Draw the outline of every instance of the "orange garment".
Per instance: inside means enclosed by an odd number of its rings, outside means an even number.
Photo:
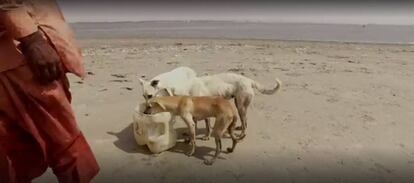
[[[65,21],[56,3],[49,0],[29,0],[22,3],[16,3],[16,0],[0,0],[0,183],[26,183],[43,174],[48,167],[52,168],[60,183],[87,183],[98,173],[99,167],[89,146],[77,125],[74,113],[71,107],[71,95],[69,91],[69,84],[65,75],[58,80],[46,85],[41,85],[34,80],[32,72],[25,63],[24,55],[20,52],[17,39],[30,34],[39,29],[54,47],[59,55],[66,71],[73,73],[81,77],[84,77],[81,55],[74,42],[73,35]]]
[[[0,0],[0,72],[18,67],[24,64],[24,58],[18,47],[19,43],[15,40],[30,34],[39,29],[45,34],[45,36],[55,48],[61,58],[61,60],[67,70],[72,73],[80,77],[84,77],[85,75],[81,53],[75,41],[73,32],[65,21],[61,12],[56,2],[52,0]]]

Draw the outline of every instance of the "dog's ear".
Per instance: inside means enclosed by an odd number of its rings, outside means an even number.
[[[169,96],[173,96],[174,95],[172,90],[168,89],[169,88],[164,88],[166,92],[168,95]]]
[[[164,94],[165,90],[164,89],[166,88],[162,88],[158,89],[158,91],[154,94],[154,98],[156,96],[161,96],[159,95],[164,96],[166,96]]]
[[[155,80],[151,81],[151,84],[150,85],[155,88],[158,86],[159,82],[159,80]]]
[[[158,90],[154,96],[160,96],[158,95],[165,96],[173,96],[173,94],[170,89],[166,88],[162,88]]]
[[[142,87],[146,81],[142,78],[139,78],[139,81],[141,85]]]

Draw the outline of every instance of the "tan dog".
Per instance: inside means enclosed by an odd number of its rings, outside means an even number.
[[[194,120],[200,120],[212,117],[216,119],[214,127],[211,135],[215,138],[216,148],[215,156],[210,160],[205,160],[205,164],[212,165],[219,155],[222,147],[221,143],[221,139],[224,133],[228,130],[232,139],[232,147],[227,149],[229,152],[233,152],[237,144],[244,136],[237,137],[234,133],[235,125],[237,121],[237,115],[230,102],[222,97],[204,96],[197,97],[191,96],[162,96],[150,99],[147,103],[147,109],[143,112],[146,114],[154,114],[162,112],[169,112],[173,115],[179,116],[184,120],[190,131],[190,142],[192,146],[191,150],[186,155],[191,156],[195,151],[195,124]]]

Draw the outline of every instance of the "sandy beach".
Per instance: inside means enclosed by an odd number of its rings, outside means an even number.
[[[111,38],[81,38],[79,42],[83,50],[88,77],[83,81],[71,75],[71,90],[73,94],[73,106],[78,118],[80,127],[86,136],[101,167],[101,171],[93,182],[281,182],[411,182],[414,178],[414,122],[414,45],[372,44],[294,41],[205,39]],[[136,77],[144,75],[149,78],[180,66],[189,66],[201,75],[228,72],[243,74],[265,85],[273,85],[276,76],[284,83],[280,93],[269,96],[258,94],[248,111],[248,122],[247,137],[232,154],[223,153],[213,166],[203,165],[203,159],[212,157],[215,147],[214,140],[206,141],[198,140],[195,156],[189,158],[183,153],[189,146],[180,141],[174,148],[159,155],[150,154],[147,148],[135,144],[131,128],[132,112],[137,103],[143,101],[141,89]],[[34,182],[43,183],[56,181],[50,171]],[[183,123],[177,123],[176,128],[179,133],[187,131]],[[200,122],[199,138],[204,134],[204,124]],[[224,147],[230,146],[231,139],[223,139]]]
[[[347,42],[370,43],[391,43],[414,44],[414,25],[389,25],[367,24],[338,24],[294,23],[259,22],[227,21],[206,21],[153,21],[131,22],[84,22],[71,24],[80,39],[88,39],[92,38],[99,39],[114,38],[118,39],[137,38],[209,38],[217,39],[218,38],[243,39],[287,40],[294,41],[324,41]]]

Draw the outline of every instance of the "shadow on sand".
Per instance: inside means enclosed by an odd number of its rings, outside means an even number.
[[[148,155],[152,154],[147,147],[148,146],[139,146],[136,142],[134,138],[132,122],[127,127],[118,132],[107,132],[107,134],[117,137],[117,139],[113,143],[116,147],[123,151],[127,153],[139,153],[143,154]]]
[[[177,134],[178,135],[177,139],[177,143],[174,147],[167,151],[182,154],[185,156],[188,156],[184,153],[187,153],[191,148],[190,144],[184,141],[186,140],[188,136],[186,135],[182,135],[188,133],[188,128],[176,128]],[[194,157],[201,160],[205,160],[207,156],[208,157],[213,157],[213,155],[215,151],[215,146],[210,147],[204,146],[200,146],[199,143],[196,145],[196,149],[195,152],[192,157]],[[201,140],[205,133],[205,129],[202,129],[198,128],[196,134],[200,134],[196,137],[196,142],[202,141]]]
[[[135,141],[133,133],[133,127],[131,122],[127,127],[118,132],[107,132],[107,134],[115,136],[117,138],[113,143],[116,147],[123,151],[127,153],[138,153],[146,155],[153,155],[146,146],[139,146]],[[177,128],[176,130],[178,135],[177,140],[177,144],[172,148],[168,150],[168,152],[179,153],[185,155],[186,152],[190,150],[191,146],[184,140],[188,137],[183,133],[188,133],[188,128]],[[212,147],[201,146],[197,145],[196,150],[193,156],[194,157],[201,160],[205,160],[205,157],[212,157],[215,151],[215,146],[213,142]],[[199,129],[197,130],[197,134],[201,134],[197,137],[197,141],[200,141],[202,136],[205,134],[205,129]]]

